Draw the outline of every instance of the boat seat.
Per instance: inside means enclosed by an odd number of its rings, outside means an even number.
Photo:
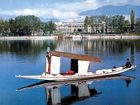
[[[61,73],[61,75],[74,75],[75,74],[74,71],[70,70],[69,70],[65,73]]]
[[[84,74],[81,74],[75,73],[75,75],[80,76],[84,76],[93,75],[93,73],[92,72],[88,72]]]
[[[108,70],[109,69],[104,69],[102,70],[97,70],[96,73],[97,74],[107,73],[112,72],[112,69]]]
[[[67,74],[72,75],[74,74],[74,71],[70,70],[67,72]]]

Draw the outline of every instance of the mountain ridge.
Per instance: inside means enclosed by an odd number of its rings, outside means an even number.
[[[129,15],[132,9],[133,10],[134,10],[136,17],[140,17],[140,6],[132,5],[126,5],[120,6],[106,5],[108,6],[104,6],[93,10],[94,9],[90,10],[84,11],[79,14],[81,16],[91,16],[106,15]]]

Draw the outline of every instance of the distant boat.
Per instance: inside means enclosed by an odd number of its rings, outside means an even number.
[[[116,75],[127,71],[132,69],[136,67],[136,65],[132,65],[132,66],[128,68],[120,67],[113,68],[107,69],[97,70],[95,73],[91,72],[88,71],[89,66],[90,62],[101,62],[101,59],[99,58],[87,55],[77,54],[64,52],[54,51],[49,51],[47,52],[46,61],[46,68],[44,73],[40,75],[29,75],[25,76],[19,75],[15,77],[21,78],[34,79],[44,80],[55,81],[64,81],[81,80],[96,78],[105,77]],[[71,59],[71,69],[67,71],[69,72],[64,73],[60,73],[60,65],[61,57],[66,57]]]

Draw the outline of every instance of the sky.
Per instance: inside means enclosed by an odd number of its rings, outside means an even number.
[[[79,13],[83,11],[92,9],[96,9],[103,6],[108,5],[116,5],[114,6],[121,5],[125,5],[129,4],[134,5],[140,5],[140,0],[0,0],[0,18],[7,17],[13,17],[21,15],[34,15],[39,17],[44,20],[55,19],[70,21],[75,20],[75,21],[82,18],[82,17],[79,16]]]

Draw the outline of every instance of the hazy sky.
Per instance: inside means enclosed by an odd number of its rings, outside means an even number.
[[[55,18],[60,19],[78,19],[79,17],[78,13],[82,11],[83,11],[91,9],[95,9],[99,7],[101,7],[107,5],[123,5],[127,4],[140,5],[140,0],[0,0],[0,17],[5,16],[14,17],[12,16],[25,15],[35,15],[41,18],[46,19],[50,18],[51,19]]]

